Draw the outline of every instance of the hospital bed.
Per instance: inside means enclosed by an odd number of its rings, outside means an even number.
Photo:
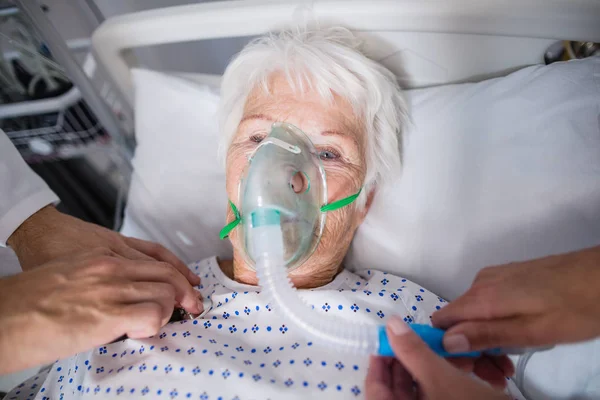
[[[396,73],[407,94],[413,120],[404,137],[404,170],[394,187],[377,196],[371,211],[358,233],[346,261],[349,268],[374,267],[408,277],[444,297],[455,298],[469,286],[477,271],[483,267],[600,245],[600,60],[577,61],[576,67],[562,65],[542,67],[545,51],[558,40],[600,41],[600,2],[593,0],[463,0],[284,1],[250,0],[217,2],[152,10],[108,19],[92,36],[93,51],[100,70],[114,89],[106,96],[118,103],[123,120],[135,120],[136,153],[131,161],[132,175],[122,233],[162,242],[186,261],[216,255],[227,257],[232,249],[216,235],[224,223],[226,202],[223,171],[216,158],[216,111],[220,74],[228,59],[250,39],[274,29],[316,18],[323,24],[339,24],[360,32],[372,56]],[[527,369],[522,365],[518,384],[530,398],[566,398],[600,392],[600,345],[599,341],[563,347],[531,357]],[[168,54],[171,45],[202,57],[171,58],[161,65],[161,71],[152,70],[151,54]],[[205,57],[221,57],[216,67],[201,60]]]

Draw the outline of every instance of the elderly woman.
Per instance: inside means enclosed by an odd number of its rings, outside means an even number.
[[[235,220],[240,206],[239,185],[250,156],[269,133],[275,122],[286,122],[300,128],[314,144],[327,177],[327,204],[359,193],[354,203],[328,213],[322,236],[314,253],[290,273],[292,281],[300,291],[301,297],[318,313],[350,320],[381,323],[392,314],[399,315],[408,323],[429,323],[430,314],[444,305],[444,300],[405,279],[368,269],[356,274],[343,269],[343,260],[356,230],[365,218],[376,192],[400,172],[400,133],[407,120],[406,107],[393,73],[361,53],[357,38],[344,28],[318,30],[294,30],[264,37],[249,44],[226,69],[222,86],[222,150],[226,159],[227,193],[232,205],[227,217],[228,222]],[[119,341],[56,363],[50,370],[20,386],[8,398],[22,398],[61,399],[93,396],[102,397],[229,399],[264,398],[279,399],[287,397],[360,398],[365,394],[363,386],[369,359],[336,352],[306,339],[304,334],[285,324],[285,316],[278,313],[277,304],[268,304],[260,294],[256,272],[246,256],[238,227],[228,232],[234,249],[233,260],[206,259],[189,266],[203,281],[198,287],[204,299],[205,312],[197,318],[169,324],[149,339]]]

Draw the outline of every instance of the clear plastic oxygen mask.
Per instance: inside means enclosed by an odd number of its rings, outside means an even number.
[[[339,350],[362,354],[393,355],[384,326],[352,322],[315,312],[300,297],[288,276],[290,271],[300,266],[311,256],[318,246],[326,221],[326,213],[351,204],[359,195],[360,191],[351,196],[328,204],[326,174],[317,151],[308,137],[298,127],[285,123],[276,123],[269,134],[259,145],[250,157],[239,186],[239,198],[240,210],[230,201],[236,219],[221,230],[221,239],[226,238],[233,229],[237,228],[246,262],[255,268],[262,293],[279,313],[286,319],[286,323],[295,327],[316,344]],[[442,343],[443,331],[426,325],[410,324],[413,329],[434,351],[443,356],[450,356],[444,351]],[[452,356],[479,356],[480,352],[471,352]]]
[[[255,152],[251,157],[239,187],[239,197],[242,210],[241,223],[241,243],[244,247],[248,265],[254,265],[261,250],[259,242],[265,227],[277,225],[283,246],[283,261],[288,270],[296,268],[312,255],[318,244],[324,227],[326,216],[319,208],[327,201],[327,189],[324,170],[316,150],[311,142],[304,133],[292,125],[279,123],[273,125],[271,133],[261,142]]]

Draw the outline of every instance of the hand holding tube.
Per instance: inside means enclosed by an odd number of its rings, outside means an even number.
[[[482,356],[482,351],[473,351],[458,353],[451,353],[445,350],[443,343],[443,340],[445,331],[444,330],[427,325],[421,324],[410,324],[409,326],[430,348],[433,352],[439,356],[444,357],[458,358],[459,357],[478,358]],[[379,329],[379,349],[378,354],[382,356],[395,356],[384,326],[380,326]],[[501,355],[502,351],[499,349],[489,349],[484,352],[490,355]]]
[[[538,347],[586,340],[600,336],[600,261],[600,246],[591,249],[524,262],[482,269],[476,277],[472,287],[463,295],[432,316],[433,325],[447,330],[444,339],[444,346],[447,351],[463,352],[495,347],[510,348]]]
[[[387,400],[416,399],[420,398],[453,400],[466,398],[475,400],[480,399],[492,400],[509,399],[500,391],[492,388],[481,382],[476,380],[434,353],[407,324],[398,318],[392,316],[388,323],[386,333],[396,358],[373,356],[366,380],[366,398],[370,400],[378,399]]]

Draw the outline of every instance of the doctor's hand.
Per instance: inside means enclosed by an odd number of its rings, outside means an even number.
[[[171,252],[159,244],[123,236],[118,233],[97,225],[85,222],[81,220],[59,212],[52,206],[47,206],[30,217],[8,238],[8,244],[16,253],[23,270],[29,270],[57,258],[73,255],[97,249],[110,251],[123,258],[131,260],[160,261],[168,263],[176,269],[193,285],[201,284],[199,277],[191,272],[183,262]]]
[[[458,369],[449,362],[433,353],[429,347],[401,320],[395,316],[388,321],[387,328],[388,338],[396,358],[373,356],[371,361],[365,384],[366,398],[370,400],[402,400],[406,399],[457,400],[469,399],[478,400],[506,400],[510,399],[503,392],[492,388],[470,376],[466,373]]]
[[[154,335],[171,317],[175,304],[179,303],[189,312],[196,314],[202,313],[202,306],[197,293],[179,272],[168,264],[155,261],[136,261],[126,260],[108,251],[95,251],[69,258],[59,259],[30,271],[0,279],[0,375],[46,363],[110,342],[126,334],[130,338],[144,338]]]
[[[432,315],[432,324],[448,330],[443,338],[446,351],[459,352],[499,347],[510,348],[536,347],[588,340],[600,336],[600,246],[580,251],[530,261],[483,269],[477,275],[471,288],[463,295]]]

